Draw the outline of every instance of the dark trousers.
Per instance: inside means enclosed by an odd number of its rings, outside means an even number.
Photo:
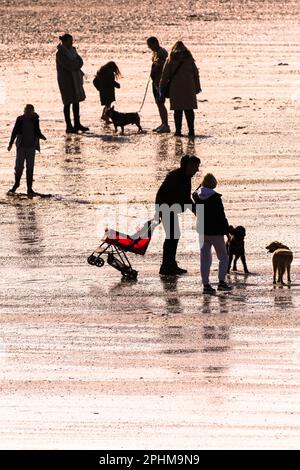
[[[162,222],[166,235],[163,247],[163,256],[162,265],[172,269],[177,267],[176,257],[177,249],[178,244],[180,236],[180,230],[179,225],[178,214],[171,211],[168,216],[162,217]]]
[[[180,134],[182,129],[182,125],[183,113],[184,111],[185,115],[188,127],[189,133],[190,135],[194,135],[194,123],[195,117],[194,110],[175,110],[174,113],[174,118],[176,130],[176,133]]]
[[[19,187],[21,178],[23,173],[25,160],[26,162],[26,170],[27,188],[28,192],[32,190],[33,176],[35,156],[35,148],[28,148],[18,147],[17,152],[15,166],[15,188]]]
[[[79,103],[73,103],[72,106],[74,118],[74,127],[75,129],[79,127],[80,123],[79,107]],[[70,113],[70,109],[71,105],[69,104],[65,105],[64,106],[64,115],[67,128],[72,128],[71,118]]]

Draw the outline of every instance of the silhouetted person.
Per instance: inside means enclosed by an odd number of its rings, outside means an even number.
[[[111,61],[104,65],[98,70],[93,82],[94,85],[99,92],[100,96],[101,105],[104,106],[103,112],[101,118],[108,124],[110,121],[109,117],[107,114],[108,110],[111,108],[111,104],[116,100],[115,93],[115,88],[120,88],[120,84],[116,80],[122,77],[119,69],[116,63]]]
[[[66,125],[66,133],[78,133],[78,131],[84,132],[89,130],[89,128],[82,125],[80,121],[79,103],[86,98],[83,86],[83,78],[84,74],[81,69],[83,65],[83,61],[73,45],[73,37],[69,33],[59,37],[61,44],[57,45],[56,60],[57,76],[59,88],[64,106],[64,114]],[[71,122],[70,109],[71,103],[73,108],[74,122],[74,127]]]
[[[166,238],[163,247],[163,258],[160,270],[160,274],[165,275],[185,274],[187,271],[178,267],[176,259],[176,255],[178,243],[180,236],[180,231],[178,218],[178,214],[189,208],[195,213],[195,205],[191,198],[191,179],[196,174],[199,169],[200,161],[199,157],[186,155],[181,160],[179,168],[170,172],[166,177],[159,189],[156,196],[156,214],[161,218],[166,234]]]
[[[174,111],[174,117],[176,129],[175,136],[182,136],[182,120],[184,111],[188,126],[189,136],[193,138],[195,134],[194,127],[194,118],[195,120],[194,109],[198,108],[196,95],[201,91],[199,73],[193,57],[191,53],[181,41],[177,41],[172,49],[169,58],[166,62],[163,70],[160,85],[160,94],[163,96],[165,88],[169,85],[170,108]]]
[[[34,106],[28,103],[25,107],[23,115],[18,117],[14,126],[11,136],[8,148],[8,151],[10,151],[15,140],[17,149],[15,167],[15,182],[12,188],[8,192],[8,194],[15,193],[16,189],[20,186],[20,182],[23,172],[24,166],[24,162],[26,162],[27,195],[32,197],[35,193],[32,188],[35,156],[36,150],[40,151],[39,139],[46,140],[46,137],[41,133],[39,122],[39,116],[35,113]]]
[[[197,222],[197,230],[199,233],[199,237],[201,252],[201,274],[203,285],[203,293],[214,294],[215,290],[210,284],[209,280],[210,270],[212,262],[212,255],[211,251],[213,246],[216,252],[219,262],[219,267],[218,278],[219,276],[218,290],[223,291],[228,291],[232,289],[225,281],[228,265],[228,255],[224,239],[224,235],[229,235],[229,225],[225,213],[221,197],[222,195],[216,192],[217,180],[211,173],[207,173],[204,177],[198,190],[193,193],[193,197],[196,203],[204,205],[204,221],[199,216],[200,212],[197,212],[198,217]],[[204,231],[204,241],[202,234]]]
[[[160,46],[158,39],[155,37],[149,37],[147,40],[147,44],[149,48],[153,51],[152,60],[151,74],[152,82],[152,86],[154,98],[158,108],[161,120],[161,125],[154,129],[155,132],[162,133],[169,133],[170,129],[168,123],[168,112],[164,103],[159,100],[159,85],[161,78],[163,68],[167,58],[168,54],[166,50]]]

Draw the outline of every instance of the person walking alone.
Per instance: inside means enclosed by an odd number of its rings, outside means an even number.
[[[83,78],[84,74],[81,69],[83,65],[83,61],[73,45],[73,37],[69,33],[59,37],[61,43],[57,46],[56,59],[57,76],[59,88],[64,106],[64,114],[66,125],[66,133],[78,133],[78,131],[85,132],[89,130],[89,128],[82,125],[80,121],[80,108],[79,103],[85,100],[86,97],[83,86]],[[70,109],[72,103],[74,119],[74,127],[71,122]]]
[[[13,129],[8,147],[9,152],[12,148],[15,139],[17,149],[15,167],[15,182],[12,188],[8,192],[8,194],[14,194],[20,185],[20,183],[24,168],[24,164],[26,161],[26,169],[27,191],[28,196],[34,196],[36,193],[32,190],[35,155],[36,150],[40,151],[39,139],[46,140],[46,137],[41,133],[39,122],[39,117],[35,112],[33,104],[27,104],[24,110],[24,114],[18,117],[16,121]]]
[[[177,41],[172,49],[169,58],[166,62],[163,69],[159,87],[161,99],[163,99],[166,89],[169,88],[170,106],[174,112],[174,116],[176,131],[175,136],[182,136],[182,120],[184,111],[188,127],[189,137],[193,138],[195,136],[194,125],[195,115],[193,110],[198,108],[196,95],[201,92],[201,88],[198,68],[191,53],[181,41]]]
[[[161,78],[163,68],[165,63],[168,56],[167,50],[161,47],[157,38],[153,36],[147,39],[147,44],[149,49],[153,52],[152,59],[151,75],[152,83],[152,88],[155,101],[160,115],[161,121],[161,125],[154,129],[154,132],[161,133],[169,133],[170,131],[168,120],[168,112],[164,102],[160,101],[159,94],[159,85]]]

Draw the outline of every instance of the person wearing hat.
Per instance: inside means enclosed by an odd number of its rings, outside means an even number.
[[[213,294],[217,291],[210,284],[209,278],[212,261],[212,254],[211,250],[213,245],[219,261],[219,266],[218,275],[219,279],[218,288],[219,291],[229,291],[233,288],[227,284],[225,280],[228,266],[228,256],[224,236],[229,234],[229,225],[225,213],[222,201],[222,195],[215,191],[217,184],[217,180],[213,174],[207,173],[203,178],[200,187],[193,193],[194,203],[203,205],[204,211],[197,211],[197,229],[199,236],[201,251],[200,258],[201,270],[201,274],[203,285],[203,293]],[[202,213],[204,216],[204,221],[201,215]]]
[[[195,214],[195,205],[191,197],[191,181],[193,176],[197,173],[201,162],[199,158],[195,156],[186,155],[181,158],[180,168],[173,170],[168,174],[158,190],[155,201],[156,207],[156,215],[161,219],[166,235],[163,247],[163,257],[160,272],[161,275],[171,275],[183,274],[188,271],[179,267],[176,260],[177,247],[180,236],[180,232],[178,214],[183,212],[189,207]]]
[[[66,133],[78,133],[78,131],[85,132],[89,130],[89,128],[82,125],[80,119],[79,103],[85,100],[86,97],[83,86],[83,78],[84,74],[81,69],[83,65],[83,61],[73,45],[73,37],[69,33],[59,37],[61,42],[57,47],[56,57],[57,79],[64,107],[64,114],[66,125]],[[74,127],[71,122],[70,109],[72,103],[74,119]]]

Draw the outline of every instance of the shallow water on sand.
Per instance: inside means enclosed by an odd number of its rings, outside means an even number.
[[[8,1],[1,5],[0,55],[2,67],[1,87],[0,133],[1,301],[0,369],[1,373],[1,448],[299,448],[300,324],[299,236],[298,232],[300,208],[299,197],[299,2],[278,2],[168,2],[168,9],[160,2],[122,2],[88,2],[66,1],[63,14],[57,1],[24,2]],[[159,185],[167,171],[177,166],[182,152],[194,152],[202,159],[202,172],[211,171],[217,176],[229,221],[247,228],[246,249],[250,275],[246,277],[241,271],[229,277],[235,287],[233,293],[206,298],[201,295],[198,246],[194,220],[189,218],[179,246],[179,263],[190,270],[188,275],[172,282],[158,278],[163,232],[158,228],[145,257],[130,256],[139,276],[137,284],[121,283],[119,273],[106,265],[100,269],[89,266],[85,260],[97,244],[105,226],[114,224],[112,215],[120,197],[136,208],[121,216],[119,230],[133,232],[145,219]],[[150,34],[156,34],[167,49],[180,37],[192,50],[200,70],[203,92],[199,97],[195,142],[150,132],[159,122],[150,92],[140,116],[146,133],[138,136],[130,126],[122,137],[101,125],[99,99],[92,83],[94,72],[106,60],[115,59],[124,75],[117,93],[117,110],[138,111],[147,82],[151,58],[144,41]],[[82,121],[92,127],[88,135],[65,137],[54,66],[56,38],[65,28],[75,33],[75,42],[85,61],[87,99],[81,109]],[[27,102],[34,102],[41,119],[42,129],[48,138],[36,163],[35,189],[51,198],[6,197],[5,193],[12,181],[14,153],[5,152],[13,120]],[[264,246],[274,238],[290,246],[294,253],[291,288],[272,288],[271,258]],[[212,279],[215,283],[217,265],[214,260]]]

